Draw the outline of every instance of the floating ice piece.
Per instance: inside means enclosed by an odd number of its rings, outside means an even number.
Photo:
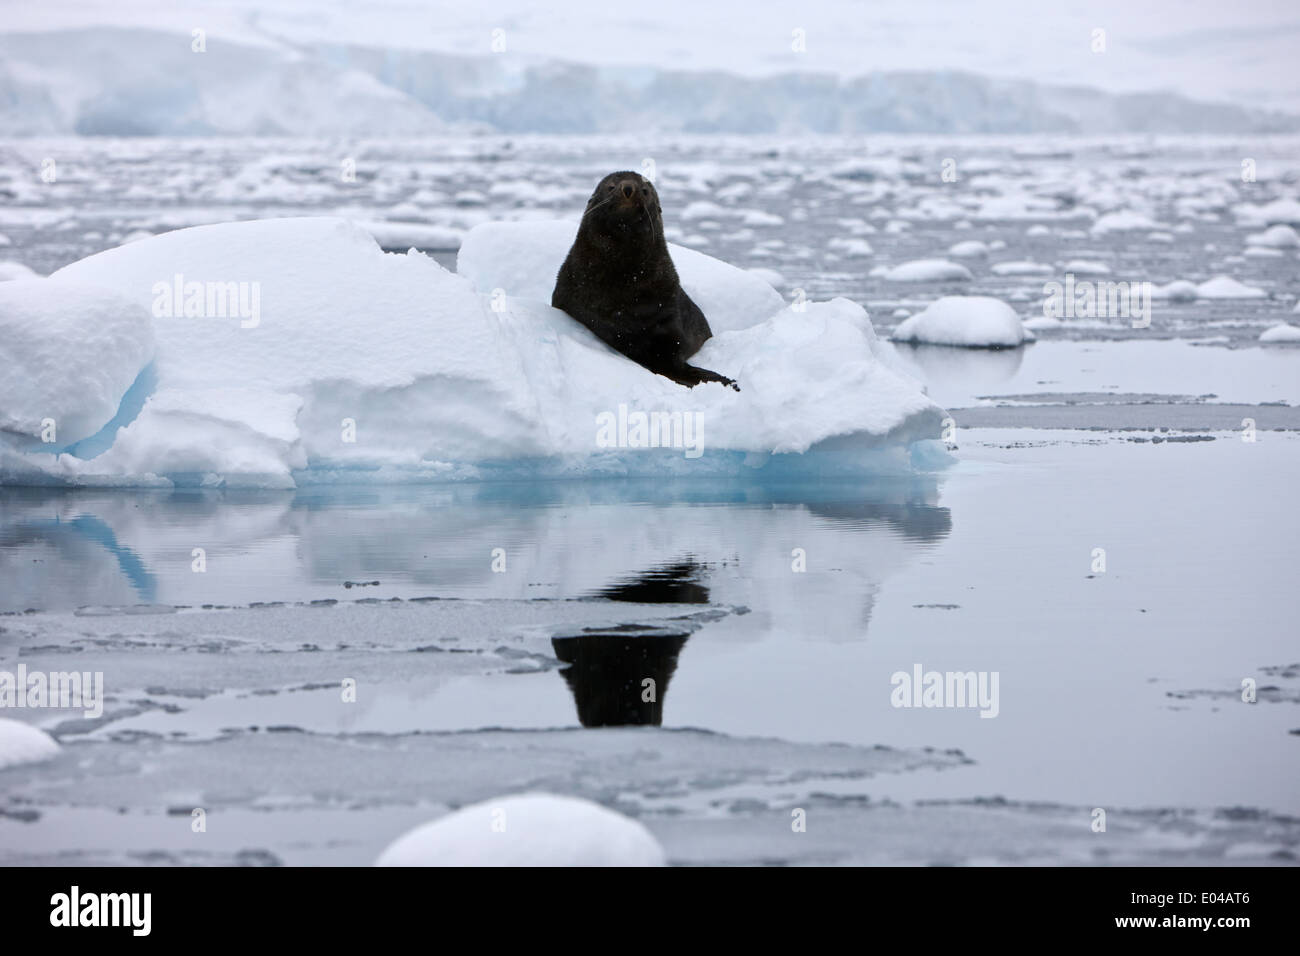
[[[1076,275],[1110,275],[1112,270],[1106,263],[1096,260],[1089,260],[1075,259],[1067,262],[1064,269],[1065,273],[1072,273]]]
[[[892,338],[897,341],[978,348],[1000,348],[1015,347],[1033,339],[1032,332],[1028,332],[1014,309],[1000,300],[983,296],[945,296],[930,304],[925,310],[905,320],[895,329]]]
[[[376,866],[420,867],[435,866],[559,866],[563,867],[664,866],[667,860],[662,846],[642,824],[590,801],[540,792],[491,799],[463,808],[408,832],[389,845],[376,860]]]
[[[1008,261],[992,265],[991,270],[995,275],[1004,276],[1046,275],[1054,271],[1050,265],[1029,261]]]
[[[973,278],[972,273],[965,267],[959,264],[939,259],[923,259],[906,262],[885,270],[882,274],[886,280],[901,282],[924,282],[969,281]]]
[[[1198,286],[1194,283],[1187,280],[1175,280],[1165,285],[1155,287],[1152,291],[1152,297],[1177,302],[1195,301],[1199,295]]]
[[[1059,329],[1064,327],[1063,321],[1052,316],[1040,315],[1028,319],[1023,322],[1024,327],[1034,332]]]
[[[734,215],[736,211],[707,200],[697,200],[690,203],[680,211],[679,216],[682,220],[693,220]]]
[[[1261,205],[1242,204],[1234,208],[1234,214],[1241,225],[1245,226],[1262,227],[1280,224],[1300,226],[1300,201],[1293,198],[1281,198]]]
[[[0,769],[27,763],[40,762],[51,758],[58,754],[60,749],[59,745],[51,736],[40,729],[23,722],[6,718],[0,718]]]
[[[1198,297],[1208,299],[1226,299],[1259,298],[1267,297],[1267,293],[1261,289],[1245,285],[1234,278],[1225,275],[1221,275],[1201,283],[1197,287]]]
[[[1251,234],[1246,237],[1246,242],[1248,246],[1266,247],[1274,249],[1286,249],[1300,247],[1300,236],[1291,225],[1279,224],[1270,227],[1261,233]]]
[[[37,277],[37,273],[24,264],[16,261],[6,260],[0,260],[0,282]]]
[[[989,256],[990,248],[985,242],[978,240],[966,240],[954,244],[948,250],[949,255],[960,258],[976,258]]]
[[[873,249],[865,239],[855,238],[836,237],[829,240],[827,244],[830,249],[842,255],[852,257],[866,257],[873,254]]]
[[[1282,323],[1271,327],[1260,334],[1258,341],[1262,343],[1300,343],[1300,328],[1286,323]]]
[[[1094,223],[1090,230],[1093,235],[1100,235],[1117,231],[1147,230],[1159,228],[1159,224],[1147,216],[1132,210],[1121,210],[1102,215]]]

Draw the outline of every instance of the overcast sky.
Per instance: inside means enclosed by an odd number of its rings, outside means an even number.
[[[1112,91],[1171,90],[1199,98],[1300,111],[1300,0],[797,0],[466,0],[426,2],[386,0],[0,0],[0,29],[48,29],[82,25],[113,24],[185,31],[202,26],[212,35],[295,43],[329,40],[490,55],[493,29],[504,30],[505,55],[521,61],[552,58],[591,63],[727,70],[748,73],[808,70],[853,75],[877,69],[960,69],[988,74],[1095,86]],[[1105,52],[1092,52],[1093,29],[1105,30]],[[805,30],[806,53],[792,51],[794,30]]]

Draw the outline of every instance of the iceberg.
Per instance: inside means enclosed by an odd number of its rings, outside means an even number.
[[[312,483],[594,476],[851,475],[942,467],[949,459],[939,439],[944,413],[908,375],[895,370],[864,309],[847,299],[789,305],[762,278],[696,252],[671,247],[685,288],[707,313],[715,333],[696,360],[741,380],[743,392],[706,385],[688,390],[629,361],[548,302],[554,277],[576,227],[571,223],[483,224],[468,233],[454,274],[417,250],[386,254],[363,225],[337,218],[294,218],[205,225],[162,234],[90,256],[44,278],[0,284],[0,314],[10,375],[0,393],[0,483],[290,488]],[[59,444],[38,443],[40,422],[53,416],[59,423]],[[673,441],[647,441],[637,416],[661,427]],[[680,443],[684,425],[694,429],[694,452]]]

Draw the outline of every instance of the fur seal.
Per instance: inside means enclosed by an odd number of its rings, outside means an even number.
[[[703,382],[717,382],[740,391],[736,381],[686,362],[713,335],[704,314],[681,287],[664,238],[661,205],[654,185],[633,171],[618,171],[603,177],[588,202],[575,241],[559,271],[551,303],[591,330],[603,341],[642,366],[689,388]]]

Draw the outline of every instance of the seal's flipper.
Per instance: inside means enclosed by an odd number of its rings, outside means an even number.
[[[659,373],[686,387],[691,388],[698,384],[705,382],[716,382],[730,387],[739,392],[740,388],[736,381],[713,371],[700,368],[686,363],[682,363],[669,369],[659,371]]]

